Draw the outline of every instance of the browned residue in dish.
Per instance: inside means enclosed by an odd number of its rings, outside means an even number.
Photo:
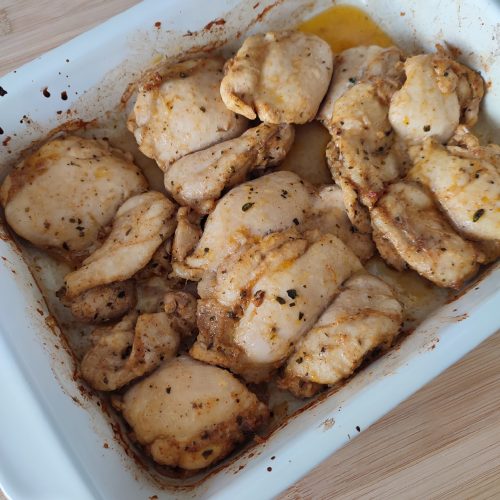
[[[227,24],[226,23],[225,19],[221,18],[217,18],[207,23],[203,29],[204,30],[208,31],[208,30],[212,29],[213,26],[221,26],[225,24]]]

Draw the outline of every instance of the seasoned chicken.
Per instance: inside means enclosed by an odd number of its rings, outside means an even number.
[[[256,127],[249,129],[239,137],[214,145],[207,149],[187,155],[173,163],[165,175],[165,186],[168,191],[180,205],[190,207],[203,214],[211,212],[224,190],[245,181],[250,172],[279,164],[290,150],[294,137],[293,125],[277,125],[262,123]]]
[[[343,286],[339,294],[314,325],[296,344],[295,352],[288,360],[279,386],[290,390],[298,397],[308,397],[323,385],[333,385],[352,374],[368,354],[381,347],[389,347],[397,334],[402,323],[403,315],[401,304],[397,301],[391,288],[379,278],[362,271],[349,279]]]
[[[92,346],[82,359],[80,370],[83,377],[94,389],[105,391],[113,391],[154,370],[164,360],[176,356],[180,341],[180,333],[175,327],[171,318],[164,312],[142,314],[138,316],[134,311],[126,316],[118,324],[98,328],[91,334]]]
[[[151,191],[135,196],[126,201],[119,209],[116,214],[111,232],[101,247],[91,254],[83,263],[82,267],[70,273],[65,277],[66,297],[71,299],[92,288],[118,281],[123,281],[130,278],[147,264],[163,241],[171,235],[175,228],[175,206],[161,193]]]
[[[261,121],[275,124],[286,123],[305,123],[314,119],[331,79],[333,66],[333,55],[329,45],[318,36],[295,31],[283,31],[249,36],[235,56],[226,63],[224,76],[220,90],[223,101],[229,109],[252,120],[258,117]]]
[[[500,240],[500,154],[496,156],[489,154],[489,150],[478,146],[469,150],[458,146],[443,147],[431,139],[427,139],[422,146],[413,152],[415,156],[415,164],[409,173],[409,177],[425,185],[432,191],[443,210],[460,233],[469,238],[476,240]]]
[[[234,188],[221,199],[206,221],[203,234],[192,255],[186,257],[186,264],[193,269],[215,270],[225,257],[232,254],[245,244],[256,241],[266,234],[283,230],[298,225],[303,221],[311,203],[311,198],[314,194],[314,188],[306,184],[295,174],[283,171],[270,174],[240,185]]]
[[[329,129],[334,113],[334,107],[337,100],[348,90],[356,84],[365,81],[382,81],[394,91],[401,87],[404,75],[403,64],[403,53],[396,47],[383,48],[379,46],[373,45],[371,46],[360,46],[351,48],[344,51],[336,57],[334,71],[329,89],[317,115],[318,119]]]
[[[240,256],[236,255],[227,259],[219,269],[215,278],[208,276],[210,287],[201,281],[198,289],[201,297],[198,307],[198,326],[200,333],[190,352],[193,357],[211,363],[227,367],[252,382],[267,380],[274,369],[278,368],[290,354],[296,341],[313,326],[320,315],[327,307],[343,282],[353,273],[361,269],[361,264],[353,252],[334,236],[313,231],[301,235],[294,230],[267,235]]]
[[[69,304],[71,312],[76,319],[83,322],[94,323],[98,323],[117,319],[121,317],[136,305],[137,299],[135,285],[131,279],[125,281],[112,283],[92,288],[75,297]]]
[[[193,269],[186,265],[185,261],[188,255],[192,253],[202,235],[200,215],[188,207],[180,207],[177,213],[177,224],[173,240],[172,249],[172,273],[173,277],[195,281],[199,280],[202,275],[202,270]]]
[[[197,300],[192,294],[181,291],[170,291],[165,294],[164,299],[164,310],[171,320],[176,330],[180,332],[181,336],[190,336],[196,328],[196,320]]]
[[[218,57],[193,59],[161,68],[149,74],[139,86],[136,102],[127,124],[130,131],[133,132],[140,149],[145,155],[155,160],[162,170],[166,171],[171,163],[185,155],[208,147],[219,142],[239,136],[247,127],[247,120],[227,109],[221,99],[219,90],[224,60]]]
[[[125,393],[122,401],[117,404],[125,419],[132,428],[134,438],[142,445],[155,461],[161,464],[191,470],[201,469],[219,461],[231,452],[237,444],[244,441],[269,420],[269,411],[263,403],[228,371],[201,363],[186,356],[182,356],[164,363],[151,375],[135,385]]]
[[[361,232],[370,232],[368,211],[364,207],[372,208],[388,184],[404,174],[408,164],[405,151],[394,139],[388,117],[388,105],[378,96],[376,83],[359,83],[348,90],[336,101],[333,115],[330,122],[330,129],[332,133],[332,141],[326,150],[327,158],[333,177],[344,193],[344,201],[351,221]]]
[[[377,231],[376,243],[379,247],[379,238],[385,239],[382,254],[387,253],[389,248],[412,268],[438,286],[458,288],[478,271],[478,253],[472,244],[458,235],[435,205],[434,201],[424,188],[413,182],[401,181],[390,186],[371,213],[372,224]]]
[[[112,147],[105,141],[86,139],[74,136],[67,136],[52,140],[22,161],[6,178],[0,190],[0,201],[5,210],[5,216],[8,223],[16,233],[38,247],[49,250],[56,256],[72,261],[77,261],[89,254],[99,239],[104,227],[110,223],[120,205],[130,197],[147,189],[147,181],[127,155]]]
[[[295,228],[300,231],[317,228],[341,238],[344,243],[351,247],[360,258],[364,260],[370,256],[372,247],[369,237],[357,233],[350,223],[343,208],[337,188],[329,187],[317,190],[292,172],[281,171],[269,174],[234,188],[221,199],[206,221],[203,234],[192,254],[185,258],[185,269],[191,269],[190,276],[197,279],[206,271],[215,271],[227,256],[236,253],[246,245],[256,243],[265,235],[291,228]]]
[[[440,49],[437,54],[422,54],[407,59],[405,63],[406,80],[401,90],[394,94],[391,101],[389,113],[389,118],[392,125],[397,134],[410,143],[417,144],[430,137],[441,143],[447,142],[460,122],[470,126],[474,125],[477,120],[479,105],[484,93],[484,86],[481,76],[469,68],[453,60],[450,55]]]

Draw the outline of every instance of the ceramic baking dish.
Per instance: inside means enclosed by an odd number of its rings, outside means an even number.
[[[73,375],[74,365],[26,263],[5,232],[0,227],[0,401],[0,483],[7,495],[16,500],[32,498],[56,500],[103,498],[137,499],[158,498],[272,498],[363,430],[496,331],[500,325],[500,268],[489,269],[457,299],[447,304],[430,316],[397,348],[373,363],[337,392],[313,403],[293,416],[263,442],[253,446],[206,477],[158,483],[157,475],[143,468],[117,438],[118,426],[111,426],[97,399],[87,395]],[[66,121],[99,118],[117,106],[128,83],[163,54],[170,56],[189,50],[236,46],[238,37],[250,32],[289,27],[332,5],[330,1],[306,2],[299,1],[173,0],[166,2],[146,1],[0,79],[0,86],[8,93],[0,98],[0,125],[4,132],[0,139],[0,181],[23,149]],[[363,2],[350,0],[350,4],[360,6],[407,51],[432,50],[435,42],[445,40],[462,50],[461,60],[481,71],[489,87],[483,110],[486,134],[500,125],[500,31],[500,4],[494,1],[372,0]]]

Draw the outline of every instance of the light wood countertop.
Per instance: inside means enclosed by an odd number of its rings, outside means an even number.
[[[457,499],[500,499],[500,331],[451,368],[331,457],[281,496],[282,500],[299,499],[367,498],[400,499],[412,498]],[[0,76],[138,2],[134,0],[29,0],[0,0]]]

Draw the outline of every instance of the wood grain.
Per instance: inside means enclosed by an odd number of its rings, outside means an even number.
[[[396,499],[424,498],[445,499],[500,499],[500,331],[454,366],[355,439],[282,495],[280,500],[373,498]],[[136,0],[72,0],[0,0],[0,76],[134,4]]]

